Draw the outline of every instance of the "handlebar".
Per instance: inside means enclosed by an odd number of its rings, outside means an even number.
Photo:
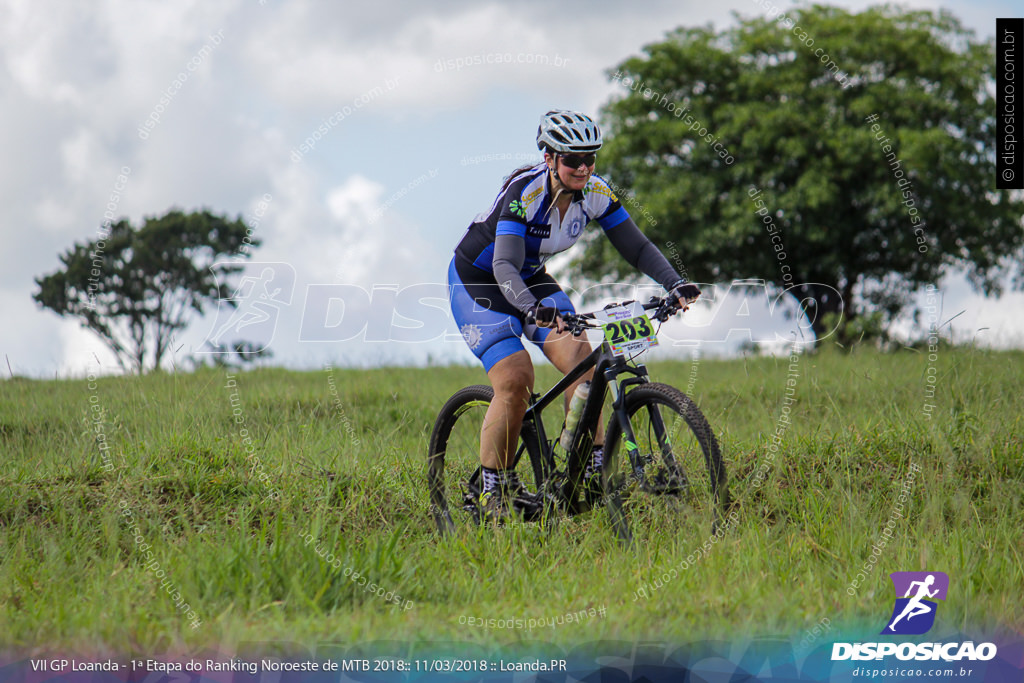
[[[645,311],[655,311],[649,316],[653,319],[663,323],[670,317],[680,311],[680,306],[678,300],[672,296],[661,297],[653,296],[647,303],[641,304]],[[566,330],[578,337],[588,329],[599,328],[600,324],[594,322],[596,313],[587,313],[563,315],[561,316],[566,326]],[[627,301],[619,303],[611,303],[605,306],[604,309],[632,304],[636,301]]]

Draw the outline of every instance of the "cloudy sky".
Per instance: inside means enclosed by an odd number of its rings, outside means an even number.
[[[335,3],[315,0],[63,1],[0,0],[0,136],[6,162],[0,170],[0,201],[4,207],[3,240],[10,258],[0,274],[0,349],[16,374],[55,377],[113,368],[112,358],[88,332],[33,303],[34,278],[56,270],[59,255],[74,242],[95,238],[108,204],[135,222],[173,207],[242,214],[262,242],[247,273],[266,295],[247,331],[271,343],[275,364],[311,368],[328,362],[359,364],[473,360],[447,316],[442,285],[451,250],[474,215],[488,207],[502,178],[514,167],[536,158],[534,135],[538,115],[551,107],[594,111],[622,88],[608,80],[606,70],[678,25],[731,24],[733,11],[749,17],[765,11],[752,0],[705,2],[657,0],[629,6],[610,2],[415,2]],[[991,302],[972,296],[956,277],[943,284],[943,319],[965,310],[954,324],[958,334],[975,335],[987,343],[1024,345],[1024,298],[1018,295]],[[742,305],[699,311],[673,340],[702,337],[725,349],[729,326],[766,330],[766,308],[755,301],[748,318]],[[1014,1],[916,1],[910,7],[949,8],[980,36],[992,37],[995,17],[1020,14]],[[177,362],[235,321],[211,317],[198,321],[175,344]],[[858,11],[869,2],[836,3]],[[729,301],[724,286],[715,301]]]

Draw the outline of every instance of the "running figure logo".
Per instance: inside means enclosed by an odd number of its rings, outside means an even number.
[[[888,624],[881,634],[921,635],[931,629],[934,623],[938,603],[933,600],[946,600],[949,583],[948,575],[942,572],[897,572],[890,574],[896,593],[895,605]]]
[[[250,272],[258,272],[258,275],[247,275],[242,277],[231,297],[222,301],[233,305],[221,306],[213,329],[205,341],[214,349],[221,349],[235,341],[234,335],[245,334],[256,352],[265,349],[271,341],[277,324],[280,309],[290,305],[296,277],[294,268],[288,263],[256,263],[247,264]]]

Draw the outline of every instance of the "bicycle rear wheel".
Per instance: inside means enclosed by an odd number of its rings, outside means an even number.
[[[668,523],[677,528],[681,522],[688,528],[709,533],[717,531],[724,509],[728,504],[727,478],[718,443],[708,422],[690,398],[674,387],[650,382],[634,388],[626,396],[626,409],[635,442],[629,442],[616,414],[610,418],[606,436],[603,479],[605,505],[616,533],[625,543],[632,540],[631,528],[664,529]]]
[[[459,390],[445,403],[436,420],[430,439],[428,450],[428,480],[431,514],[441,536],[453,533],[460,524],[480,524],[478,497],[482,489],[482,474],[480,464],[481,431],[485,415],[493,397],[493,388],[485,385],[474,385]],[[524,423],[513,462],[525,484],[534,490],[542,478],[539,455],[529,454],[527,465],[521,466],[522,456],[527,450],[527,439],[523,438],[530,428],[529,423]]]

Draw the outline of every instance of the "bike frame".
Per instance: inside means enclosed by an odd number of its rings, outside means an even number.
[[[624,356],[614,356],[606,341],[598,347],[543,395],[534,393],[524,416],[522,435],[526,448],[539,457],[544,469],[538,483],[548,481],[555,472],[554,441],[547,438],[541,415],[543,410],[565,394],[568,388],[592,368],[596,368],[589,393],[568,455],[567,488],[561,492],[561,502],[570,508],[569,512],[581,512],[588,508],[579,504],[577,492],[585,464],[584,456],[589,454],[606,394],[610,390],[612,394],[612,408],[623,431],[623,444],[628,454],[634,478],[640,479],[643,475],[643,465],[626,409],[625,397],[631,386],[650,382],[645,365],[630,366]],[[665,428],[659,411],[652,411],[652,424],[660,444],[664,442]],[[634,376],[619,380],[621,374],[629,374]]]

